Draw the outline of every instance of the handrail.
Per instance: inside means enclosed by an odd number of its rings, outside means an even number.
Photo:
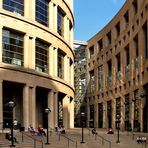
[[[102,145],[104,145],[104,141],[108,142],[109,146],[109,148],[111,148],[111,141],[108,140],[101,136],[97,134],[95,134],[95,140],[97,140],[97,136],[101,138],[102,140]]]
[[[29,135],[22,131],[21,130],[22,136],[22,142],[24,142],[24,135],[34,140],[34,148],[36,148],[36,141],[41,143],[42,144],[42,148],[43,148],[44,141],[43,143],[43,141],[38,139],[33,136]]]
[[[68,140],[68,148],[69,146],[69,141],[74,142],[76,144],[76,148],[77,148],[77,141],[75,141],[69,138],[64,135],[59,133],[58,136],[59,134],[59,142],[60,140],[60,136],[61,136],[65,138]]]

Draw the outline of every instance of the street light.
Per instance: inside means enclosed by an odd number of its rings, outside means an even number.
[[[16,105],[14,101],[10,101],[9,100],[8,105],[11,110],[11,143],[10,147],[15,147],[14,142],[13,129],[13,109]]]
[[[84,140],[84,135],[83,131],[84,123],[84,119],[85,113],[83,112],[81,112],[81,120],[82,132],[82,139],[81,143],[85,143]]]
[[[48,115],[51,111],[50,108],[46,108],[45,111],[45,113],[47,117],[47,142],[45,144],[49,145],[49,143],[50,145],[49,140],[48,127]]]
[[[120,115],[118,113],[116,116],[116,123],[118,131],[117,138],[117,139],[116,143],[120,143],[119,136],[120,123]]]

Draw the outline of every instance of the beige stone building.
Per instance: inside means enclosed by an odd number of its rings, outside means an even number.
[[[148,0],[126,0],[125,4],[110,22],[99,32],[95,35],[88,41],[87,56],[87,103],[85,103],[85,108],[87,115],[87,123],[89,127],[110,128],[116,129],[116,121],[118,114],[120,118],[120,130],[127,130],[130,128],[136,131],[141,131],[148,132]]]
[[[10,110],[7,104],[10,101],[14,101],[16,105],[13,110],[13,114],[19,123],[26,128],[31,124],[36,127],[41,124],[46,127],[47,122],[44,110],[48,107],[52,110],[48,117],[49,122],[49,126],[53,128],[61,123],[67,128],[74,127],[74,103],[73,99],[74,97],[73,66],[74,62],[73,41],[73,28],[74,24],[73,7],[73,0],[31,0],[0,0],[0,128],[10,126],[11,119]]]

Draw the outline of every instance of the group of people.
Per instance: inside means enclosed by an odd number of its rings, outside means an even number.
[[[59,125],[61,126],[55,128],[55,129],[58,134],[62,133],[63,134],[67,133],[65,131],[65,129],[63,125]]]
[[[36,132],[38,136],[44,136],[42,135],[46,136],[46,134],[43,127],[41,126],[43,125],[39,125],[37,129],[37,131],[35,131],[35,130],[31,124],[30,124],[28,128],[28,130],[31,134],[32,136],[36,134]]]
[[[140,137],[139,135],[136,139],[137,143],[140,143],[147,142],[147,138],[145,137]]]

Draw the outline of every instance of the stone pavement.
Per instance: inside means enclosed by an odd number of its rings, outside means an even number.
[[[82,139],[81,132],[81,128],[76,128],[74,129],[70,129],[66,131],[66,134],[64,134],[59,137],[59,136],[60,135],[53,131],[49,138],[50,145],[46,145],[46,137],[42,137],[34,136],[36,137],[30,135],[30,133],[25,133],[25,135],[23,137],[23,143],[22,140],[22,133],[18,132],[19,131],[14,131],[14,134],[17,139],[19,142],[20,143],[15,143],[16,147],[19,148],[65,148],[111,148],[148,148],[148,143],[146,144],[137,144],[136,139],[136,137],[140,135],[142,136],[146,136],[148,140],[148,133],[134,133],[120,132],[120,137],[119,135],[120,143],[116,143],[117,139],[117,132],[116,130],[114,134],[107,134],[107,130],[105,129],[97,129],[98,135],[99,136],[92,135],[90,131],[88,129],[84,129],[84,142],[86,143],[81,144],[81,137]],[[6,131],[2,132],[4,133],[0,133],[0,148],[9,148],[11,143],[11,141],[6,140],[5,137],[5,133]],[[43,146],[41,142],[38,141],[42,141],[43,142]],[[68,138],[70,139],[72,140],[68,140]],[[35,140],[36,138],[36,142]]]

